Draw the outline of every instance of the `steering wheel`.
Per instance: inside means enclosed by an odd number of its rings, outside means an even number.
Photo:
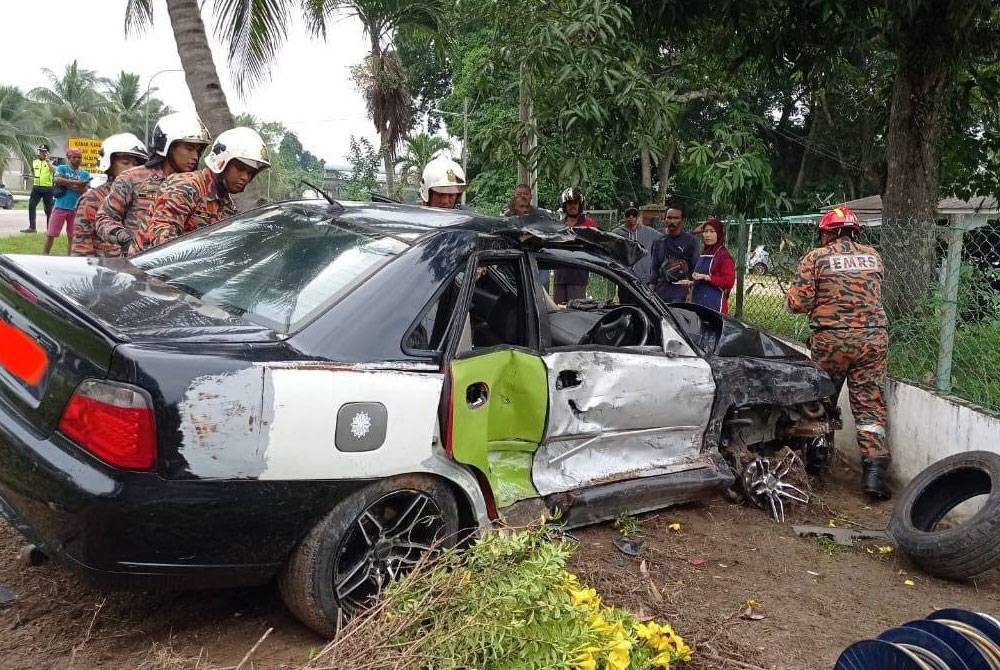
[[[649,320],[643,311],[633,306],[621,306],[603,315],[598,321],[581,339],[579,344],[590,344],[616,347],[625,346],[641,346],[647,343],[651,326]]]

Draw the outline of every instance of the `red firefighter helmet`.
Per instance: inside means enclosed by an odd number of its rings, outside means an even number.
[[[834,231],[845,228],[860,232],[861,228],[858,218],[849,207],[837,207],[825,213],[821,218],[819,224],[820,231]]]

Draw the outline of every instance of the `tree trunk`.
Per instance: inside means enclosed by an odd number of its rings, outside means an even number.
[[[199,116],[213,136],[233,127],[233,118],[224,93],[218,73],[215,67],[201,15],[198,0],[167,0],[167,8],[177,49],[185,75],[186,82]]]
[[[537,207],[537,137],[534,131],[535,125],[533,110],[533,100],[527,76],[527,66],[522,62],[519,83],[519,120],[528,128],[532,128],[521,138],[520,153],[517,161],[518,173],[518,183],[523,183],[528,185],[532,193],[532,205]]]
[[[640,152],[641,174],[641,181],[643,188],[648,191],[652,191],[652,163],[650,153],[648,149],[642,149]]]
[[[810,149],[814,142],[815,136],[820,124],[822,117],[815,108],[809,115],[809,127],[806,144],[803,148],[799,169],[791,195],[792,200],[797,199],[802,189],[805,179]]]
[[[382,146],[383,162],[386,178],[386,194],[392,197],[395,191],[395,176],[393,166],[393,162],[384,140]]]
[[[947,78],[946,59],[925,56],[911,61],[900,60],[893,89],[887,147],[887,181],[882,200],[883,225],[881,239],[886,278],[883,293],[884,304],[891,314],[909,314],[932,287],[935,245],[935,229],[941,161],[940,144],[944,119],[944,92]]]
[[[673,158],[675,150],[675,145],[671,143],[664,155],[660,159],[658,166],[659,192],[659,200],[661,205],[666,203]]]

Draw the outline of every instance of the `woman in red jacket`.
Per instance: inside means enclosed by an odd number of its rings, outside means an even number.
[[[691,301],[728,315],[728,300],[730,291],[735,283],[736,273],[735,262],[730,252],[725,246],[725,228],[721,221],[712,217],[700,227],[704,245],[701,255],[691,276],[693,281]]]

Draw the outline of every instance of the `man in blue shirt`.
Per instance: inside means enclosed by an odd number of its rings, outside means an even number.
[[[54,182],[58,195],[55,199],[54,208],[47,227],[47,237],[43,251],[46,255],[50,253],[53,243],[60,235],[64,226],[71,245],[73,236],[76,204],[82,194],[88,189],[91,176],[88,171],[81,169],[82,155],[79,149],[71,148],[66,151],[66,159],[68,163],[57,167],[54,174]]]
[[[652,245],[650,253],[651,257],[649,285],[664,302],[686,302],[691,285],[691,274],[696,266],[700,255],[700,246],[696,238],[683,229],[683,209],[678,206],[671,206],[665,213],[665,234]]]

